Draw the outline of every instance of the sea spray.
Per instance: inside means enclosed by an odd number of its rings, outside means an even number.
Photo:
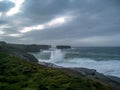
[[[62,61],[63,61],[64,57],[64,53],[59,49],[55,49],[54,51],[51,51],[50,60],[55,62],[58,63]]]

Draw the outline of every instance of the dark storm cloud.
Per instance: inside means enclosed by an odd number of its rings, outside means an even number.
[[[64,1],[66,0],[38,0],[34,1],[32,0],[28,0],[28,1],[24,3],[24,5],[22,17],[28,18],[29,19],[28,21],[29,25],[33,25],[37,24],[44,23],[56,17],[65,13],[66,13],[66,10],[68,6],[69,2],[69,0]],[[31,18],[33,19],[30,19]]]
[[[120,11],[119,13],[120,5],[120,1],[118,0],[35,0],[37,1],[31,0],[26,0],[23,4],[21,8],[22,13],[17,13],[17,14],[10,17],[5,16],[2,22],[3,22],[9,26],[11,26],[8,28],[3,30],[6,36],[2,36],[3,39],[10,42],[18,42],[16,41],[20,39],[21,43],[37,43],[58,44],[69,44],[77,46],[88,46],[86,45],[95,46],[120,46],[120,44],[118,38],[120,38]],[[67,20],[61,25],[57,27],[52,27],[46,28],[42,30],[35,30],[25,33],[22,34],[22,37],[13,37],[7,36],[8,33],[9,34],[20,34],[19,31],[23,29],[25,27],[30,27],[32,26],[44,24],[49,22],[55,18],[60,17],[65,17],[63,16],[67,16],[71,17],[71,20]]]

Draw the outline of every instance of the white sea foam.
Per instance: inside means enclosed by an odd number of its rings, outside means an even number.
[[[120,61],[116,60],[102,61],[96,61],[91,59],[81,58],[77,58],[75,59],[68,60],[65,62],[59,63],[55,63],[55,64],[66,67],[83,67],[93,69],[95,69],[99,72],[103,73],[107,75],[111,75],[120,77]]]
[[[60,66],[67,67],[83,67],[92,69],[96,69],[97,71],[106,75],[110,75],[120,77],[120,61],[118,60],[113,60],[101,61],[97,61],[92,59],[86,58],[78,58],[68,59],[64,59],[64,55],[65,53],[60,50],[59,50],[55,49],[57,50],[51,51],[50,59],[49,60],[45,60],[38,58],[41,63],[41,61],[43,62],[47,62],[55,64]]]

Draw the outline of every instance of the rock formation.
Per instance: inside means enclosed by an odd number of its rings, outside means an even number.
[[[59,49],[67,49],[71,48],[71,46],[63,45],[57,45],[56,48]]]

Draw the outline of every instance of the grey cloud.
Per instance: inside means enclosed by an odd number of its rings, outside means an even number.
[[[6,24],[6,21],[4,20],[0,20],[0,25]]]
[[[22,43],[39,43],[58,44],[62,44],[81,45],[81,46],[88,45],[95,46],[93,45],[100,46],[98,45],[103,46],[107,45],[112,46],[120,46],[120,44],[117,38],[120,38],[118,37],[114,37],[118,34],[120,34],[120,14],[119,10],[120,8],[120,4],[119,0],[35,0],[37,1],[31,0],[26,0],[24,3],[22,9],[21,7],[22,12],[15,15],[11,17],[5,17],[7,18],[5,24],[7,24],[11,26],[12,27],[5,29],[6,34],[16,33],[20,33],[18,31],[27,26],[32,26],[45,23],[48,22],[56,17],[60,16],[69,15],[74,18],[72,20],[58,27],[55,27],[42,30],[38,31],[37,30],[26,33],[21,37],[17,38],[13,37],[10,40],[10,37],[3,37],[6,41],[17,42],[18,38]],[[100,40],[92,41],[91,42],[87,41],[86,42],[80,41],[87,38],[91,38],[93,37],[97,37],[95,38]]]

